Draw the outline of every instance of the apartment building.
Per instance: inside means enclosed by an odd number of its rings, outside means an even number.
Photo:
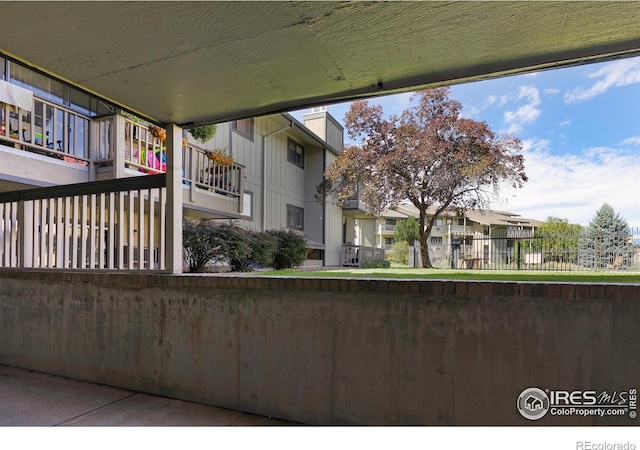
[[[322,182],[324,170],[343,149],[342,127],[324,110],[305,115],[303,124],[286,113],[219,124],[215,136],[204,144],[198,142],[185,130],[168,129],[120,109],[108,101],[46,75],[11,58],[0,55],[0,193],[5,193],[0,205],[0,266],[6,267],[90,268],[162,270],[167,266],[164,256],[172,228],[179,226],[167,219],[167,204],[179,204],[183,217],[195,219],[232,220],[246,227],[261,230],[287,228],[304,235],[310,249],[308,265],[335,265],[339,263],[342,210],[336,203],[317,198],[317,186]],[[221,162],[211,156],[221,149],[230,158]],[[176,178],[175,187],[167,189],[169,175]],[[52,186],[67,187],[52,194]],[[176,175],[172,167],[180,167]]]
[[[483,262],[494,261],[497,255],[508,255],[510,245],[519,237],[531,237],[535,229],[544,222],[522,217],[518,213],[489,210],[484,211],[467,210],[462,213],[446,211],[437,217],[428,239],[429,254],[432,260],[475,260],[476,266]],[[377,217],[367,215],[363,206],[356,206],[357,199],[352,201],[353,208],[347,212],[350,216],[345,219],[346,236],[352,238],[346,244],[390,250],[395,241],[395,230],[400,220],[411,218],[419,219],[419,211],[411,204],[401,204],[385,211]],[[436,212],[436,208],[431,208],[426,212],[431,218]]]

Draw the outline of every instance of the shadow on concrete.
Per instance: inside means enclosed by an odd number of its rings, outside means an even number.
[[[125,426],[129,427],[152,426],[285,426],[298,424],[262,416],[240,412],[212,406],[155,396],[103,385],[6,366],[0,364],[0,426]]]

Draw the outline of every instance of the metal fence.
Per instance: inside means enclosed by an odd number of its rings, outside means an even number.
[[[379,248],[342,244],[342,266],[358,267],[362,267],[368,263],[376,260],[383,261],[385,260],[385,249]]]
[[[451,236],[448,244],[436,250],[430,248],[429,253],[432,264],[437,267],[461,269],[566,271],[589,271],[612,270],[640,271],[640,228],[617,232],[591,232],[586,230],[579,234],[569,235],[539,235],[529,232],[506,232],[501,234],[465,236]]]

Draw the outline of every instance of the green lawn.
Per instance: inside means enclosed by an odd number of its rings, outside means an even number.
[[[392,267],[388,269],[358,269],[350,268],[314,271],[294,270],[270,271],[254,274],[260,276],[287,276],[320,277],[365,278],[414,279],[474,280],[479,281],[529,281],[552,282],[579,282],[594,283],[598,282],[611,283],[640,283],[640,273],[634,272],[609,271],[605,272],[551,272],[529,271],[504,271],[470,270],[437,269],[397,268]]]

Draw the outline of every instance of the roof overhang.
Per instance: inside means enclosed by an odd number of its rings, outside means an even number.
[[[161,123],[200,124],[287,111],[305,107],[408,90],[639,55],[640,51],[640,2],[507,1],[419,2],[116,2],[0,2],[0,16],[7,18],[0,29],[1,51],[49,74],[54,75]]]

